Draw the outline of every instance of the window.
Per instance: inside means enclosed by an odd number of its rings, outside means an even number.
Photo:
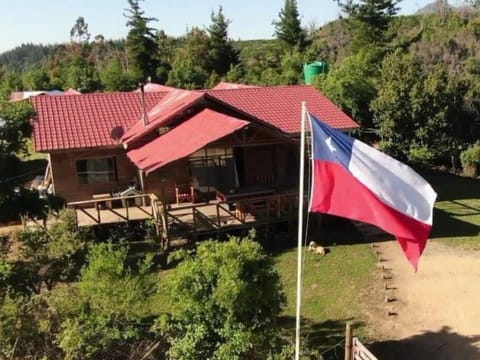
[[[190,161],[191,167],[223,167],[227,166],[228,159],[233,158],[233,152],[232,148],[204,148],[190,155]]]
[[[217,148],[204,148],[190,155],[189,159],[192,178],[197,182],[199,186],[216,188],[221,187],[234,187],[238,182],[235,167],[232,148],[215,147]]]
[[[76,161],[76,168],[78,179],[80,184],[99,184],[112,183],[117,180],[116,167],[116,162],[114,157],[109,158],[89,159]]]

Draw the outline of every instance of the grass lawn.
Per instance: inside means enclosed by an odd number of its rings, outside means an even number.
[[[34,147],[33,140],[28,138],[27,143],[28,155],[19,154],[19,156],[23,161],[38,160],[45,160],[47,159],[47,155],[48,154],[35,152]]]
[[[368,285],[373,276],[375,265],[375,258],[369,244],[352,244],[329,247],[332,251],[324,257],[306,252],[304,259],[303,294],[302,299],[302,336],[307,337],[311,347],[324,349],[343,341],[346,321],[352,321],[355,325],[355,334],[361,337],[365,330],[365,318],[360,305]],[[294,336],[296,301],[296,277],[297,255],[296,249],[291,249],[275,256],[276,267],[281,277],[287,299],[287,303],[282,324],[290,336]]]
[[[435,241],[440,241],[446,244],[457,246],[468,249],[480,250],[480,179],[475,179],[463,177],[445,173],[433,173],[426,176],[439,195],[436,203],[433,222],[433,227],[431,239]]]
[[[47,158],[47,154],[42,153],[38,153],[34,151],[33,142],[30,138],[27,142],[28,154],[18,153],[17,156],[20,160],[19,166],[14,177],[15,185],[21,185],[29,187],[31,181],[38,175],[43,176],[48,163]]]

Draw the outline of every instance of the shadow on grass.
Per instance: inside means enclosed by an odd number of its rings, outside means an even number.
[[[463,221],[459,219],[452,216],[451,213],[438,209],[434,209],[433,225],[431,237],[436,238],[462,237],[467,236],[477,236],[480,231],[480,227],[476,225],[469,222]]]
[[[474,344],[480,342],[480,336],[464,336],[456,333],[446,326],[436,332],[427,332],[404,339],[378,342],[369,345],[369,349],[380,359],[398,360],[402,359],[417,360],[422,360],[426,359],[433,360],[480,359],[480,348]]]
[[[438,194],[438,199],[439,201],[467,199],[476,198],[480,198],[480,179],[470,178],[442,172],[428,172],[430,173],[424,174],[425,178],[430,182],[432,186]]]
[[[302,318],[301,327],[301,332],[302,342],[305,342],[308,348],[313,350],[318,350],[322,352],[325,360],[341,358],[338,355],[343,359],[344,352],[345,326],[348,321],[352,322],[354,328],[357,331],[366,325],[362,322],[356,322],[351,319],[329,320],[322,322],[316,322],[310,319]],[[295,318],[290,316],[280,317],[279,325],[282,330],[283,335],[293,340],[295,335]]]
[[[310,217],[309,225],[303,229],[307,234],[307,245],[310,241],[314,241],[324,246],[342,245],[366,243],[364,236],[358,230],[351,221],[347,219],[329,215],[312,213]],[[297,247],[297,230],[288,232],[287,230],[278,226],[272,231],[274,236],[268,237],[260,241],[266,250],[274,254],[278,254],[292,249]]]

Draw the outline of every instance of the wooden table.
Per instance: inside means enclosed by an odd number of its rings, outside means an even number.
[[[275,192],[274,188],[260,187],[243,187],[245,188],[231,189],[226,191],[224,190],[217,190],[216,193],[217,200],[229,202],[235,202],[228,205],[234,207],[229,210],[235,211],[235,215],[239,220],[244,221],[249,210],[253,210],[246,207],[245,201],[268,195],[274,194]]]
[[[112,203],[111,200],[106,200],[112,198],[112,195],[109,193],[96,193],[98,194],[93,194],[92,197],[95,200],[100,200],[104,199],[107,201],[103,202],[98,202],[96,203],[96,207],[106,207],[110,208],[112,207]]]

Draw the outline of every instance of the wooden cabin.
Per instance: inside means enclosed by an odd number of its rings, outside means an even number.
[[[264,222],[284,220],[292,215],[296,200],[294,194],[298,185],[299,142],[301,103],[305,100],[309,111],[335,128],[349,130],[357,127],[356,123],[310,85],[268,87],[224,86],[210,90],[194,91],[166,88],[143,92],[86,94],[57,97],[39,96],[30,98],[37,114],[33,121],[35,150],[49,154],[49,174],[54,192],[67,200],[79,213],[79,225],[130,220],[134,218],[152,217],[158,220],[165,233],[171,232],[173,222],[185,229],[195,224],[195,229],[218,229],[230,226],[243,226],[250,221],[259,221],[262,213]],[[188,219],[179,215],[187,207]]]

